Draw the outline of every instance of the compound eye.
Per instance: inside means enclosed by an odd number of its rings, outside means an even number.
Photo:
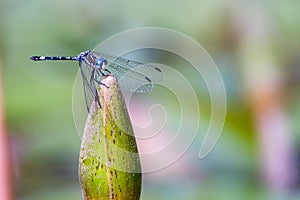
[[[96,59],[95,63],[97,68],[100,69],[101,67],[101,61],[98,57],[98,59]]]
[[[99,57],[101,58],[96,59],[95,63],[97,68],[100,69],[104,69],[106,64],[107,64],[107,60],[105,58]]]

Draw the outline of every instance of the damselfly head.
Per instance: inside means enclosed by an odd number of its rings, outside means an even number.
[[[105,69],[105,68],[107,64],[107,60],[105,58],[101,57],[97,59],[96,59],[95,63],[97,68],[100,69]]]

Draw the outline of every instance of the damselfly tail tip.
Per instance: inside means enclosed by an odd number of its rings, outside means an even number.
[[[31,56],[30,58],[31,60],[36,61],[40,59],[40,56]]]

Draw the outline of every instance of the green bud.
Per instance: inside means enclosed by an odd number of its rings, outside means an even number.
[[[139,155],[132,127],[123,96],[118,86],[116,78],[112,76],[108,76],[101,81],[106,85],[99,87],[98,92],[102,109],[95,102],[91,105],[90,112],[86,122],[81,146],[79,162],[79,177],[84,200],[105,200],[109,199],[122,200],[138,200],[140,197],[142,176]]]

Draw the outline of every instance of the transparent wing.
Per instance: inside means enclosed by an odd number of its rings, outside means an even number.
[[[161,69],[156,66],[151,65],[131,60],[126,59],[121,57],[115,57],[104,53],[92,52],[97,58],[101,57],[105,58],[108,62],[107,68],[118,80],[120,86],[127,90],[135,92],[147,92],[153,90],[153,83],[161,81],[163,78],[163,74]]]
[[[84,59],[79,62],[82,79],[85,98],[86,107],[89,113],[90,113],[90,107],[95,100],[101,109],[101,106],[97,90],[94,79],[93,70],[93,68],[87,63],[85,59]]]

